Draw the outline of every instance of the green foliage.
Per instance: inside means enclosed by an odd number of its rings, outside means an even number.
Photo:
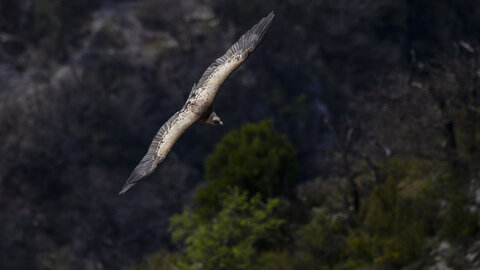
[[[228,133],[217,146],[213,154],[209,156],[206,162],[206,178],[210,181],[203,187],[196,191],[195,200],[196,204],[211,210],[218,209],[221,194],[235,186],[247,191],[251,194],[259,193],[264,197],[270,197],[287,194],[291,191],[298,174],[298,166],[294,149],[287,141],[285,136],[277,134],[273,129],[271,121],[264,121],[257,123],[248,123],[239,130],[234,130]]]
[[[353,269],[359,266],[364,266],[372,264],[377,255],[378,250],[381,250],[380,244],[377,238],[373,236],[373,237],[364,231],[360,230],[354,230],[346,241],[347,247],[345,251],[347,258],[346,265],[348,269]]]
[[[407,159],[396,157],[388,161],[382,169],[386,182],[375,187],[370,193],[361,210],[361,227],[353,230],[347,241],[348,247],[346,251],[349,261],[346,265],[369,265],[373,264],[379,267],[399,267],[407,265],[417,259],[423,254],[428,238],[434,235],[436,229],[435,224],[439,224],[439,202],[436,197],[435,178],[430,178],[439,173],[436,169],[442,168],[441,164],[435,164],[429,161],[414,159]]]
[[[421,187],[417,184],[422,183],[422,180],[440,177],[448,170],[448,163],[436,162],[429,160],[411,157],[394,156],[386,161],[380,168],[381,173],[385,179],[403,183],[403,188],[407,186],[407,184],[413,188]],[[412,193],[419,191],[417,189],[411,189]],[[411,186],[412,183],[417,183],[413,186]]]
[[[222,197],[221,204],[221,211],[211,219],[206,221],[199,217],[197,213],[187,209],[181,214],[173,216],[170,220],[171,224],[172,237],[174,242],[181,242],[186,245],[185,253],[187,260],[182,264],[191,268],[212,269],[250,269],[256,258],[257,246],[261,241],[273,241],[283,221],[273,216],[273,211],[279,204],[279,199],[268,199],[266,203],[262,203],[258,194],[250,198],[247,193],[236,188],[229,194],[225,193]]]
[[[299,251],[296,255],[296,269],[331,269],[343,259],[343,251],[345,247],[345,239],[348,232],[344,222],[344,218],[340,215],[333,216],[323,211],[320,210],[315,212],[314,216],[311,222],[299,229],[298,238],[296,245]]]
[[[186,208],[181,214],[172,216],[170,229],[173,242],[184,245],[182,256],[161,252],[147,258],[147,264],[134,266],[141,270],[176,269],[249,269],[261,265],[272,265],[268,262],[275,253],[269,252],[270,256],[259,256],[266,247],[281,240],[280,228],[284,221],[274,216],[274,210],[279,204],[279,199],[268,198],[275,195],[288,194],[298,173],[295,151],[284,137],[274,132],[271,121],[264,121],[256,124],[248,124],[240,130],[227,134],[206,163],[206,176],[210,181],[206,186],[197,190],[195,200],[199,207],[193,210]]]
[[[324,204],[320,210],[316,209],[313,219],[307,224],[299,228],[295,235],[295,251],[286,255],[286,251],[268,253],[263,255],[261,269],[273,269],[280,258],[288,258],[289,264],[283,264],[286,269],[357,269],[362,267],[380,269],[393,269],[410,265],[426,254],[430,241],[437,233],[441,224],[440,198],[438,194],[441,190],[438,183],[445,181],[445,174],[446,168],[443,163],[436,163],[431,161],[411,158],[393,157],[383,164],[379,164],[380,173],[385,181],[376,185],[364,195],[362,206],[359,214],[355,215],[339,212],[328,204]]]
[[[346,268],[354,269],[360,266],[370,266],[385,269],[404,267],[415,262],[421,263],[421,258],[426,255],[431,242],[436,237],[445,238],[450,241],[456,241],[465,242],[473,239],[478,232],[478,213],[468,209],[469,202],[467,188],[464,183],[468,176],[463,173],[458,173],[458,168],[452,168],[447,163],[410,158],[394,157],[386,162],[381,169],[385,182],[374,187],[365,200],[359,217],[361,222],[360,226],[351,228],[345,251],[347,259]]]
[[[135,265],[129,268],[129,270],[175,270],[180,269],[182,263],[183,257],[177,254],[168,252],[164,250],[161,250],[152,255],[146,257],[146,264],[141,264]]]
[[[426,261],[421,259],[426,256],[433,245],[434,238],[439,236],[448,240],[464,242],[474,238],[478,231],[478,212],[467,209],[468,197],[463,187],[452,190],[451,182],[459,176],[443,163],[411,158],[393,157],[379,167],[381,175],[385,181],[374,186],[363,198],[362,208],[358,214],[353,215],[329,208],[328,204],[313,209],[313,217],[310,222],[299,227],[293,235],[292,249],[273,248],[263,249],[261,243],[278,243],[278,233],[283,221],[273,216],[273,210],[279,203],[277,199],[269,199],[263,204],[259,193],[251,198],[246,191],[238,187],[226,192],[222,191],[219,197],[219,211],[208,220],[201,212],[187,209],[181,214],[171,218],[172,237],[174,241],[185,245],[183,257],[173,254],[158,256],[157,267],[138,269],[143,270],[172,269],[278,269],[282,270],[303,269],[390,269],[409,267],[421,268]],[[447,206],[442,209],[441,202],[448,198]]]
[[[294,262],[294,258],[288,251],[284,250],[279,252],[270,251],[259,254],[258,263],[251,269],[258,270],[291,270],[295,269]]]
[[[442,225],[441,232],[441,236],[451,241],[455,241],[466,242],[471,239],[479,230],[479,223],[478,225],[479,214],[477,210],[471,210],[466,207],[466,200],[461,200],[461,198],[457,198],[456,200],[451,201],[447,209],[444,221]]]

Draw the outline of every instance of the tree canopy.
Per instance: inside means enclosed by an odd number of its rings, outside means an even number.
[[[226,134],[217,145],[214,152],[206,158],[205,172],[206,184],[197,190],[194,199],[197,205],[214,210],[218,208],[222,194],[236,187],[246,191],[251,195],[258,194],[265,198],[291,195],[298,176],[298,166],[295,151],[284,135],[280,135],[273,130],[273,121],[262,121],[257,123],[249,123],[237,130],[233,130]]]

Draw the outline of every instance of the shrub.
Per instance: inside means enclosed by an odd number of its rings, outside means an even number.
[[[219,209],[219,196],[233,187],[237,187],[251,194],[259,193],[264,198],[291,194],[298,174],[298,166],[294,149],[287,141],[285,136],[277,134],[273,129],[271,121],[264,121],[257,123],[251,123],[247,124],[239,130],[234,130],[228,133],[216,147],[214,153],[207,158],[206,165],[206,178],[209,182],[203,187],[197,190],[194,201],[205,210],[204,212],[209,214]]]
[[[274,217],[273,212],[279,203],[279,199],[268,199],[266,203],[262,203],[258,194],[249,198],[246,192],[235,188],[229,193],[224,193],[221,200],[221,211],[208,221],[202,219],[197,213],[187,209],[181,214],[173,216],[170,220],[173,241],[185,244],[186,264],[192,268],[199,267],[203,269],[227,269],[231,270],[240,269],[250,269],[256,259],[257,245],[263,241],[274,241],[281,225],[285,222]]]

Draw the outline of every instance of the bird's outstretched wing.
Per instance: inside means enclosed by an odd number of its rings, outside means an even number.
[[[144,177],[152,173],[158,164],[162,162],[174,144],[181,135],[188,127],[199,119],[212,104],[218,90],[225,80],[241,63],[245,61],[249,54],[258,46],[272,21],[274,16],[273,11],[270,14],[263,18],[249,30],[232,46],[227,51],[224,55],[217,59],[207,69],[203,74],[198,83],[194,85],[184,107],[170,118],[159,130],[153,140],[146,154],[131,174],[121,191],[120,194],[124,193]],[[202,108],[198,111],[190,108]]]
[[[173,115],[166,123],[164,123],[155,136],[147,152],[140,162],[135,168],[127,180],[119,194],[123,194],[140,180],[146,176],[150,175],[152,173],[159,163],[163,161],[174,144],[185,130],[198,119],[197,115],[189,111],[185,107]]]
[[[208,92],[207,94],[212,102],[219,88],[232,72],[242,63],[246,60],[251,52],[255,50],[262,40],[274,17],[273,10],[270,14],[263,18],[255,25],[239,38],[237,42],[229,48],[225,54],[215,60],[206,70],[190,93],[190,97],[194,96],[198,96],[199,92]]]

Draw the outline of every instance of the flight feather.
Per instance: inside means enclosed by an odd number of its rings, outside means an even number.
[[[237,42],[229,48],[225,54],[218,58],[208,67],[199,80],[192,91],[196,91],[205,86],[215,73],[219,72],[222,67],[232,63],[236,66],[232,70],[228,70],[228,74],[223,80],[225,80],[228,75],[246,59],[251,52],[259,45],[262,40],[274,17],[273,10],[270,14],[263,18],[255,25],[239,38]],[[231,62],[235,59],[234,63]]]
[[[160,163],[164,160],[174,143],[180,136],[186,128],[196,121],[195,115],[182,108],[182,110],[178,111],[166,122],[162,126],[158,131],[151,143],[147,152],[140,162],[135,168],[127,180],[119,194],[123,194],[140,180],[145,177],[151,174],[157,166]]]
[[[195,122],[201,120],[212,111],[212,104],[218,90],[226,79],[240,64],[246,60],[251,52],[259,45],[272,21],[274,16],[273,11],[270,14],[263,18],[243,35],[239,39],[236,43],[229,48],[225,54],[215,60],[205,71],[198,82],[194,84],[186,102],[182,109],[174,114],[159,130],[153,140],[147,152],[140,162],[135,168],[126,182],[119,194],[123,194],[140,180],[152,173],[159,163],[163,161],[171,149],[174,144],[186,129]]]

